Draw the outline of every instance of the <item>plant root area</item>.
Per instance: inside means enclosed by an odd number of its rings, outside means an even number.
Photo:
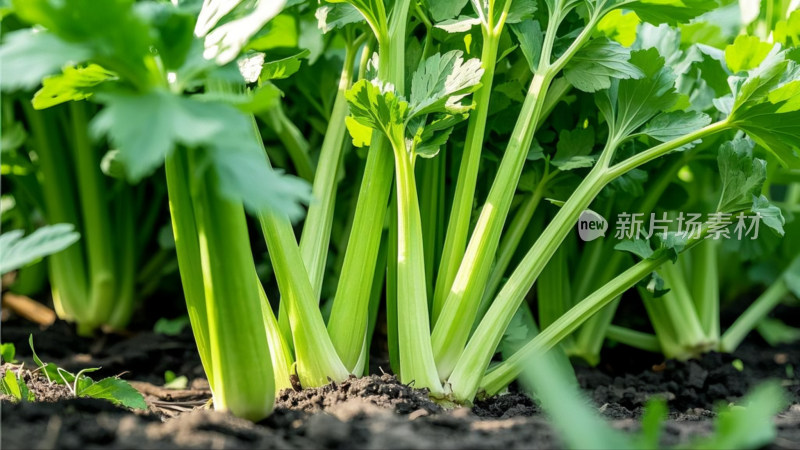
[[[43,331],[21,323],[8,322],[3,325],[3,342],[14,342],[22,367],[5,365],[0,370],[20,370],[37,399],[35,403],[14,403],[2,397],[2,448],[16,448],[288,448],[407,449],[559,448],[561,443],[536,403],[512,386],[509,393],[478,402],[472,407],[446,410],[430,400],[426,392],[401,383],[392,375],[376,370],[380,375],[348,380],[319,388],[279,393],[274,414],[258,424],[207,409],[210,395],[189,330],[174,337],[145,332],[127,336],[106,336],[93,340],[76,337],[70,326],[59,322]],[[655,356],[619,346],[605,350],[600,367],[577,367],[577,378],[587,398],[613,427],[627,431],[638,430],[644,405],[653,395],[666,399],[671,410],[662,435],[662,445],[681,444],[712,432],[715,405],[738,401],[751,387],[766,379],[779,379],[792,403],[775,419],[779,435],[769,448],[800,448],[800,349],[797,345],[770,347],[754,335],[733,356],[713,353],[689,362],[664,361]],[[74,372],[87,367],[103,367],[90,375],[95,379],[119,374],[145,395],[149,410],[134,412],[100,400],[74,398],[69,388],[53,384],[27,369],[34,369],[27,341],[32,332],[39,357]],[[187,377],[189,382],[184,389],[164,389],[164,371]]]

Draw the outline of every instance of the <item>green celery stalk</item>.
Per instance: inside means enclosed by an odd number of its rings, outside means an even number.
[[[420,199],[420,203],[425,259],[425,272],[428,302],[431,303],[433,295],[433,283],[435,279],[435,260],[441,253],[440,241],[439,237],[442,233],[442,225],[445,199],[443,193],[445,181],[444,172],[444,154],[440,154],[431,159],[423,159],[416,162],[417,173],[421,181],[420,191],[426,194]]]
[[[276,278],[282,297],[282,303],[286,306],[293,340],[297,367],[297,373],[303,386],[308,387],[315,387],[327,384],[329,378],[335,381],[342,381],[348,377],[350,373],[339,358],[328,334],[308,277],[291,224],[287,216],[268,212],[261,215],[260,219]]]
[[[453,201],[451,208],[437,276],[432,304],[432,323],[436,323],[443,307],[448,293],[452,286],[466,249],[478,174],[492,88],[500,36],[487,26],[482,26],[483,42],[481,60],[484,71],[481,81],[481,86],[474,94],[474,109],[468,118],[467,135],[457,179]]]
[[[478,368],[487,367],[492,355],[512,317],[525,295],[533,285],[544,267],[572,229],[582,211],[586,209],[603,188],[612,180],[683,145],[727,129],[731,125],[724,119],[681,137],[661,144],[626,159],[612,166],[610,162],[619,143],[609,141],[596,164],[548,225],[542,234],[517,267],[501,290],[473,335],[458,361],[449,381],[458,398],[467,398],[467,394],[476,392],[479,379]]]
[[[563,244],[555,253],[553,257],[543,270],[542,275],[537,284],[537,300],[539,315],[539,325],[544,330],[566,311],[572,307],[572,297],[570,291],[571,284],[567,259],[569,248]]]
[[[137,243],[142,241],[137,239],[136,226],[136,220],[133,213],[134,209],[129,208],[132,191],[126,186],[122,186],[122,197],[119,202],[129,207],[117,207],[116,236],[115,243],[118,250],[117,258],[118,264],[116,275],[118,282],[117,297],[112,302],[114,306],[107,320],[108,325],[115,329],[125,329],[134,311],[137,297],[144,297],[145,291],[137,288],[137,264],[139,259]],[[149,231],[146,236],[154,236]]]
[[[264,291],[263,286],[259,286],[260,290],[262,318],[264,322],[267,335],[267,339],[269,348],[274,376],[276,393],[282,390],[293,388],[291,378],[294,361],[291,349],[288,345],[280,329],[269,301],[268,297]]]
[[[708,345],[708,338],[703,329],[688,286],[682,272],[680,261],[676,264],[664,266],[660,273],[670,289],[660,300],[665,303],[668,318],[676,327],[680,327],[680,332],[678,336],[678,343],[683,347],[689,349],[699,349]]]
[[[344,120],[348,113],[348,108],[345,93],[352,81],[354,62],[358,48],[357,44],[349,43],[346,47],[345,59],[336,95],[325,136],[323,140],[318,167],[313,181],[312,192],[314,200],[310,206],[304,223],[300,241],[300,250],[310,278],[312,286],[317,298],[320,296],[329,247],[336,195],[337,177],[341,162],[345,141],[346,131]]]
[[[652,334],[638,331],[614,325],[609,325],[606,334],[608,338],[629,346],[643,350],[656,353],[661,353],[662,349],[658,337]]]
[[[517,377],[524,367],[524,363],[536,355],[546,352],[574,331],[586,320],[651,273],[669,261],[670,255],[665,252],[662,256],[641,261],[630,268],[578,303],[514,354],[486,374],[480,384],[480,388],[487,395],[494,395],[504,388]],[[472,399],[477,391],[477,387],[474,391],[454,391],[455,399],[466,400]],[[701,242],[708,229],[703,229],[700,238],[687,242],[686,250]]]
[[[679,334],[671,320],[667,319],[668,313],[664,299],[660,298],[654,298],[653,294],[642,288],[638,288],[639,292],[642,299],[649,318],[654,330],[663,354],[668,358],[677,358],[683,354],[683,348],[678,341]]]
[[[217,188],[216,172],[208,170],[203,177],[190,178],[197,227],[200,258],[203,276],[214,387],[214,407],[219,410],[229,410],[237,416],[256,421],[268,416],[273,407],[275,383],[265,325],[262,317],[260,285],[254,266],[243,206],[222,197]]]
[[[106,204],[104,200],[105,192],[98,163],[99,159],[89,139],[85,102],[74,102],[69,102],[73,144],[71,148],[75,162],[76,178],[81,211],[81,222],[87,254],[89,289],[89,309],[84,317],[78,317],[78,326],[89,334],[94,327],[107,322],[115,306],[117,290],[115,275],[115,267],[113,235]]]
[[[352,229],[357,231],[349,240],[329,322],[331,326],[328,332],[345,367],[352,369],[361,363],[363,342],[368,326],[368,316],[370,294],[391,187],[393,176],[393,159],[389,141],[379,133],[375,133],[368,153],[366,167],[360,188]],[[373,24],[378,41],[379,55],[378,77],[382,81],[392,83],[399,94],[404,94],[405,46],[406,29],[410,0],[398,0],[394,5],[387,25]]]
[[[46,212],[50,223],[67,223],[78,224],[78,206],[74,203],[78,196],[74,189],[75,183],[69,170],[70,164],[67,152],[61,151],[56,141],[60,136],[60,130],[56,122],[56,112],[62,108],[48,111],[35,111],[29,102],[22,103],[37,151],[40,170],[40,181]],[[70,320],[86,317],[90,306],[88,302],[89,293],[83,245],[73,245],[47,258],[55,310],[60,317]]]
[[[467,247],[465,254],[435,325],[433,333],[433,345],[440,377],[446,380],[452,372],[469,338],[470,327],[463,327],[464,323],[473,323],[478,312],[491,268],[492,257],[496,252],[524,162],[532,141],[534,133],[547,102],[549,88],[554,78],[572,57],[589,39],[601,15],[593,14],[588,24],[563,55],[551,63],[551,54],[558,26],[572,7],[567,7],[562,10],[551,11],[538,68],[532,80],[519,117],[511,136],[496,176]]]
[[[437,372],[431,348],[426,281],[425,283],[424,251],[422,236],[422,227],[412,159],[414,153],[406,151],[404,135],[390,137],[394,151],[396,166],[396,176],[398,228],[397,235],[397,303],[399,355],[401,370],[400,380],[406,384],[414,382],[416,386],[430,389],[432,395],[441,395],[443,391]]]
[[[215,384],[209,332],[205,293],[203,269],[201,265],[197,226],[189,181],[192,174],[189,169],[187,159],[182,149],[177,149],[165,159],[165,168],[173,233],[183,290],[192,330],[201,360],[212,391],[215,389]]]
[[[369,322],[368,331],[364,341],[364,365],[363,376],[370,376],[369,358],[371,346],[374,341],[374,333],[377,323],[378,314],[383,293],[384,280],[387,272],[388,242],[386,239],[382,239],[379,251],[378,262],[375,268],[375,274],[373,278],[373,286],[369,308]]]
[[[692,262],[691,266],[695,272],[691,275],[691,294],[695,303],[695,307],[705,335],[712,342],[718,342],[720,337],[720,296],[719,291],[718,260],[719,242],[712,240],[692,251],[691,256]]]
[[[397,297],[397,285],[398,243],[397,195],[395,190],[392,195],[389,213],[389,227],[388,231],[389,245],[387,260],[386,285],[386,305],[387,327],[387,342],[389,351],[390,363],[392,370],[399,378],[402,373],[402,368],[400,365],[400,358],[398,328]]]
[[[724,333],[721,338],[720,347],[721,351],[728,352],[734,352],[748,334],[790,293],[785,277],[791,271],[796,271],[800,264],[800,256],[796,256],[784,273],[746,309]]]
[[[280,104],[265,111],[260,116],[276,134],[286,150],[298,175],[309,182],[313,182],[315,178],[315,170],[309,154],[310,152],[310,146],[300,130],[297,127],[286,115],[283,108]]]
[[[543,196],[542,190],[537,188],[533,194],[527,195],[522,204],[517,211],[500,243],[498,254],[482,299],[478,317],[482,317],[498,289],[525,232],[529,226],[535,212]]]

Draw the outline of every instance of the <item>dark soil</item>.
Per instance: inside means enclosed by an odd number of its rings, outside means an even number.
[[[147,412],[132,412],[99,400],[73,398],[68,388],[53,385],[22,370],[39,403],[12,403],[3,398],[2,444],[4,448],[451,448],[553,448],[561,445],[533,400],[512,388],[512,393],[477,402],[473,407],[446,410],[430,400],[425,392],[402,384],[389,374],[349,380],[315,389],[282,392],[277,399],[275,414],[257,424],[206,409],[210,393],[189,331],[173,337],[144,332],[130,336],[106,336],[96,340],[79,338],[67,324],[59,323],[44,331],[14,323],[2,326],[3,342],[13,342],[24,368],[33,368],[27,343],[28,334],[33,332],[38,356],[73,371],[103,365],[102,371],[91,374],[96,378],[121,374],[145,395],[149,408]],[[734,355],[709,354],[700,360],[659,363],[653,356],[621,347],[608,350],[600,368],[577,368],[578,382],[600,412],[616,428],[636,431],[646,400],[656,395],[667,399],[671,414],[663,435],[663,444],[687,443],[696,436],[711,433],[714,405],[738,400],[748,389],[764,379],[779,378],[792,398],[792,406],[777,418],[778,436],[771,448],[800,448],[800,349],[797,345],[771,348],[754,337]],[[192,379],[189,390],[169,390],[161,387],[166,369]],[[733,365],[736,359],[741,361],[742,372]]]

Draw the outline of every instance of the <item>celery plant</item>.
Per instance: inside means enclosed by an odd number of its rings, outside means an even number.
[[[267,415],[276,388],[288,387],[293,374],[307,388],[364,372],[383,287],[393,368],[403,382],[430,389],[435,397],[469,404],[480,390],[495,394],[516,377],[526,356],[559,344],[601,309],[604,313],[566,342],[575,354],[595,355],[620,295],[656,270],[666,273],[680,266],[662,266],[690,248],[702,252],[702,237],[686,242],[668,234],[654,251],[640,243],[622,245],[642,252],[643,260],[622,272],[627,254],[614,254],[602,274],[588,278],[612,251],[607,243],[588,244],[578,272],[584,277],[573,289],[568,285],[575,244],[566,240],[579,217],[607,187],[637,183],[634,170],[674,152],[695,155],[716,149],[712,137],[742,132],[782,164],[796,168],[798,147],[797,62],[792,52],[744,36],[727,51],[700,55],[668,53],[648,31],[632,49],[633,38],[616,36],[623,9],[652,24],[685,22],[715,5],[697,0],[547,0],[541,4],[528,0],[472,0],[473,15],[462,14],[466,3],[356,0],[330,2],[316,10],[323,48],[339,50],[344,58],[333,103],[312,102],[326,122],[304,127],[282,103],[278,80],[306,67],[299,61],[314,52],[271,61],[271,29],[260,30],[283,6],[283,2],[206,2],[199,13],[179,4],[115,0],[100,9],[83,0],[71,5],[91,26],[61,20],[64,10],[45,0],[14,3],[20,17],[46,30],[9,36],[2,52],[21,55],[58,47],[60,56],[8,83],[30,87],[67,64],[63,76],[95,66],[107,77],[68,88],[104,106],[88,126],[95,138],[109,137],[129,178],[137,181],[165,163],[177,253],[191,321],[217,406],[255,420]],[[540,333],[498,366],[486,372],[507,328],[537,280]],[[245,211],[258,216],[281,299],[277,320],[256,274]],[[266,123],[285,146],[295,172],[313,184],[310,195],[305,182],[272,171],[255,117]],[[746,170],[750,156],[719,150],[723,179],[753,176]],[[742,211],[752,207],[755,182],[725,194],[717,210]],[[653,182],[643,208],[651,211],[684,160],[676,156],[673,167]],[[330,284],[329,267],[339,275],[327,323],[320,307]],[[352,185],[353,166],[362,176],[355,196],[343,199],[340,174]],[[698,328],[714,329],[715,305],[704,302]],[[690,301],[652,300],[678,317]],[[537,234],[529,230],[532,221],[546,220],[545,198],[558,208]],[[302,136],[309,127],[322,136],[318,164],[312,162],[316,135]],[[653,340],[615,326],[611,335],[641,338],[652,348]],[[308,21],[303,4],[282,17]],[[695,292],[714,297],[714,284],[698,282]],[[292,223],[303,215],[302,202],[309,204],[299,237]],[[574,104],[583,106],[581,114],[551,114]],[[652,277],[646,286],[660,294],[660,277]],[[115,26],[111,42],[97,40],[108,28]],[[345,129],[357,150],[346,155]],[[714,87],[709,95],[700,65]],[[757,209],[772,208],[758,195]],[[476,200],[483,203],[476,217],[471,213]],[[328,257],[332,240],[339,260]],[[264,48],[265,55],[253,54],[248,48]],[[695,253],[708,262],[713,253]],[[540,280],[543,270],[556,276]]]
[[[44,27],[43,31],[20,30],[8,36],[2,50],[5,57],[22,65],[27,55],[50,55],[35,71],[20,71],[4,63],[3,82],[12,87],[35,86],[44,76],[68,66],[57,81],[44,85],[56,103],[90,97],[105,106],[89,125],[85,122],[74,128],[79,137],[91,131],[95,138],[108,136],[119,152],[119,160],[128,178],[135,181],[148,174],[166,160],[166,172],[177,251],[187,303],[201,358],[211,385],[216,407],[252,419],[261,419],[271,411],[275,384],[287,388],[289,357],[256,274],[242,204],[252,211],[280,211],[296,216],[306,192],[304,185],[270,170],[261,145],[254,135],[251,120],[232,104],[248,112],[256,111],[274,91],[268,81],[251,95],[244,93],[244,79],[230,87],[230,69],[243,44],[281,7],[273,2],[260,2],[254,10],[233,10],[233,20],[215,28],[221,17],[211,14],[219,5],[209,1],[197,19],[193,10],[166,3],[142,3],[118,0],[99,6],[89,1],[75,1],[67,5],[38,1],[14,2],[14,12],[21,20]],[[86,79],[72,76],[97,67],[114,76]],[[81,139],[81,157],[89,157],[85,139]],[[56,153],[41,160],[55,165]],[[201,86],[205,88],[204,94],[191,95]],[[50,53],[54,46],[62,51],[55,55]],[[272,365],[282,369],[273,375]]]

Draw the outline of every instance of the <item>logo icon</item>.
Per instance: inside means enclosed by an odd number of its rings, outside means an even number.
[[[595,212],[587,209],[580,214],[578,222],[578,232],[581,239],[587,242],[592,241],[600,237],[604,237],[608,227],[608,222],[602,216]]]

